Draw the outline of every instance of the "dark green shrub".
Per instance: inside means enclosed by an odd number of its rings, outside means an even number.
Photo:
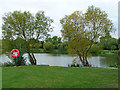
[[[51,50],[55,47],[54,46],[51,42],[47,42],[43,44],[44,51],[45,50]]]
[[[22,50],[20,50],[20,54],[19,55],[16,59],[16,65],[19,66],[26,65],[26,60],[23,56],[23,54],[24,54]],[[15,63],[15,58],[13,58],[13,62]]]
[[[19,48],[17,48],[19,51],[20,52],[18,57],[16,57],[16,65],[19,66],[26,65],[26,58],[23,57],[23,56],[25,52],[25,50],[21,48],[17,47]],[[11,57],[13,58],[11,58],[14,64],[15,64],[15,58]]]
[[[89,53],[91,53],[93,55],[98,55],[100,50],[100,48],[97,44],[93,44],[95,45],[92,45],[91,50],[90,48]]]
[[[118,55],[120,55],[120,51],[118,51]]]
[[[71,67],[75,67],[75,64],[71,64]]]
[[[109,65],[109,67],[118,67],[118,65]]]
[[[71,63],[73,64],[68,64],[68,67],[83,67],[83,65],[81,64],[76,63],[78,64]]]
[[[12,62],[7,62],[3,64],[2,63],[2,67],[7,67],[14,66],[16,65]]]
[[[77,64],[76,67],[79,67],[81,65]]]

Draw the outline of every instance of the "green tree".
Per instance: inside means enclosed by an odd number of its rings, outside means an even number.
[[[111,50],[113,50],[117,49],[116,45],[112,45],[111,48]]]
[[[52,44],[52,38],[50,37],[48,38],[47,39],[46,37],[45,42],[51,42]]]
[[[67,42],[61,42],[63,43],[59,43],[58,46],[59,53],[66,54],[68,54],[67,48],[68,46]]]
[[[47,40],[44,41],[49,42],[51,42],[55,47],[55,49],[58,49],[58,44],[63,43],[61,41],[61,37],[55,36],[51,37],[53,38],[50,37],[45,39]]]
[[[116,46],[115,50],[116,49],[117,49],[118,46],[117,39],[110,37],[101,37],[100,40],[100,46],[105,50],[111,50],[113,48],[110,48],[114,46],[115,47]]]
[[[14,40],[14,43],[13,43],[14,45],[13,46],[14,48],[18,49],[20,53],[19,56],[16,58],[16,64],[17,66],[25,65],[26,64],[25,58],[23,56],[25,54],[26,51],[25,47],[26,48],[26,46],[25,46],[25,40],[23,40],[22,38],[18,37],[16,40]],[[15,58],[14,59],[15,59]],[[15,60],[14,61],[15,61]]]
[[[33,52],[33,48],[37,48],[41,47],[41,44],[39,40],[37,38],[37,40],[33,38],[33,39],[28,40],[29,44],[30,42],[30,47]]]
[[[120,44],[120,38],[118,38],[118,44]]]
[[[17,39],[13,40],[3,39],[2,42],[2,53],[4,53],[8,52],[7,55],[10,56],[10,53],[9,52],[13,49],[18,49],[20,53],[18,57],[16,58],[16,62],[17,66],[25,65],[26,64],[25,59],[23,56],[23,55],[25,52],[25,46],[26,48],[25,44],[25,40],[21,39],[23,38],[18,37]],[[12,58],[14,63],[15,59],[15,58]]]
[[[25,40],[26,48],[26,52],[28,53],[29,59],[32,65],[36,65],[36,59],[32,51],[31,49],[30,51],[30,41],[28,40],[33,39],[35,39],[36,40],[44,38],[47,34],[47,33],[52,31],[51,23],[54,21],[48,17],[45,16],[44,11],[40,11],[35,14],[35,16],[28,11],[20,12],[22,11],[13,11],[15,12],[10,12],[5,14],[3,17],[2,31],[3,35],[3,39],[15,40],[15,38],[20,37]]]
[[[112,21],[108,19],[108,15],[105,12],[105,11],[100,10],[100,9],[93,6],[89,6],[85,14],[83,14],[79,11],[76,11],[70,15],[66,15],[65,17],[60,20],[61,25],[62,23],[62,28],[61,33],[62,31],[62,37],[63,35],[64,39],[68,41],[68,50],[70,54],[74,55],[78,55],[80,60],[84,66],[89,66],[89,64],[87,60],[87,58],[88,52],[94,43],[95,42],[101,37],[104,36],[108,35],[110,32],[114,30]]]
[[[100,51],[100,47],[96,44],[93,44],[89,51],[90,53],[94,55],[98,55],[99,51]]]
[[[55,46],[55,49],[58,49],[58,44],[61,43],[61,38],[57,36],[53,36],[52,38],[52,42]]]
[[[51,42],[46,42],[45,44],[44,42],[43,48],[46,50],[52,50],[54,46],[53,45]]]
[[[120,44],[118,44],[118,48],[120,49]]]
[[[14,44],[13,40],[3,39],[2,40],[2,54],[9,52],[13,49]]]
[[[42,47],[43,49],[44,41],[40,41],[41,45],[41,49]]]

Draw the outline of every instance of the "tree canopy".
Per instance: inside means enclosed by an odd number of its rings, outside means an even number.
[[[109,16],[105,13],[106,12],[99,9],[101,8],[97,8],[93,6],[89,6],[86,12],[86,13],[83,14],[81,11],[76,11],[70,15],[66,15],[65,17],[60,20],[60,22],[62,25],[62,30],[61,30],[63,38],[68,41],[68,50],[70,54],[75,55],[77,54],[79,56],[80,60],[84,66],[87,65],[88,65],[87,56],[88,52],[93,44],[101,37],[104,36],[109,35],[110,32],[114,31],[113,23],[112,22],[108,17]]]
[[[32,64],[36,64],[36,60],[34,55],[32,51],[30,49],[30,43],[34,42],[33,41],[32,39],[36,40],[44,38],[46,35],[47,37],[48,32],[51,32],[53,29],[51,25],[52,22],[53,24],[53,20],[49,17],[45,16],[44,11],[39,11],[34,15],[28,11],[20,12],[22,11],[13,11],[15,12],[10,12],[5,14],[3,17],[2,31],[3,35],[3,39],[14,40],[18,37],[19,37],[25,40],[26,44],[26,50],[30,58],[31,65]]]
[[[105,50],[118,49],[117,46],[118,48],[118,41],[117,43],[118,40],[114,38],[110,37],[105,37],[107,38],[101,37],[100,40],[100,46],[103,47],[101,48]]]

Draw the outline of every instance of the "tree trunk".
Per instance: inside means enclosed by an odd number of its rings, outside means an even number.
[[[79,58],[83,66],[90,66],[87,60],[87,54],[82,56],[80,55],[79,54]],[[83,60],[82,58],[83,56]]]
[[[84,56],[83,54],[85,64],[83,65],[86,66],[90,66],[88,62],[87,57],[88,52],[90,49],[93,43],[93,42],[92,40],[91,44],[85,54]]]
[[[90,66],[87,59],[87,53],[85,56],[85,66]]]
[[[32,51],[32,56],[30,53],[30,47],[28,42],[26,42],[27,52],[29,56],[29,60],[32,65],[36,65],[36,60],[34,55]]]
[[[34,61],[30,53],[31,52],[28,52],[29,60],[32,65],[34,65]]]
[[[83,59],[82,58],[81,54],[79,54],[79,58],[83,66],[85,65],[85,63]]]
[[[34,65],[38,64],[36,63],[36,59],[32,51],[32,56],[34,60]]]

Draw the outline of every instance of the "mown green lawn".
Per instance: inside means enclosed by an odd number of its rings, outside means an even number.
[[[118,86],[118,74],[117,69],[113,69],[95,68],[82,68],[64,67],[40,66],[22,66],[18,67],[3,67],[2,70],[2,87],[5,88],[117,88]]]

